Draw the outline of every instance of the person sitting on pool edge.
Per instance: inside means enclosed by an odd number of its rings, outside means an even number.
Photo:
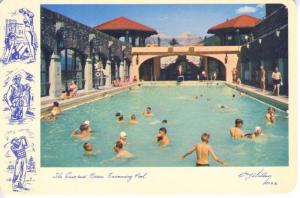
[[[76,130],[71,132],[71,136],[73,136],[73,137],[78,139],[82,139],[86,138],[90,136],[90,133],[88,131],[88,126],[86,125],[81,125],[79,130],[80,130],[79,134]]]
[[[123,142],[117,141],[115,144],[115,146],[113,148],[116,154],[116,157],[115,158],[119,159],[123,158],[127,159],[129,158],[133,158],[134,156],[134,155],[123,148],[124,147],[122,143]]]
[[[56,118],[57,115],[62,113],[62,111],[59,106],[59,104],[56,100],[54,103],[53,101],[53,104],[50,114],[46,115],[47,116],[42,116],[41,119],[44,120],[51,122],[53,122],[57,120],[57,116]]]
[[[120,141],[123,145],[124,147],[127,143],[127,136],[126,132],[122,131],[121,131],[119,136],[119,140],[117,141]]]
[[[266,113],[265,117],[267,121],[273,124],[275,123],[275,109],[271,107],[268,107],[267,113]]]
[[[265,136],[263,132],[262,134],[262,130],[261,127],[257,126],[255,129],[255,132],[254,133],[246,134],[244,135],[247,137],[252,140],[254,140],[258,137],[261,136]]]
[[[225,161],[221,160],[218,158],[209,144],[209,139],[210,135],[207,133],[203,133],[201,137],[201,143],[199,143],[194,146],[185,154],[181,157],[182,161],[186,157],[191,154],[192,154],[195,150],[197,159],[196,166],[209,166],[209,162],[208,157],[210,154],[214,160],[223,165],[227,165],[227,163]]]
[[[230,131],[230,135],[235,139],[239,139],[244,137],[245,135],[245,134],[241,129],[243,125],[243,120],[239,119],[236,119],[235,122],[235,127],[231,128]]]
[[[134,125],[138,123],[137,119],[135,114],[132,114],[130,120],[129,119],[129,124]]]
[[[94,155],[93,146],[91,143],[86,142],[83,144],[84,152],[85,150],[85,155],[91,156],[89,155]]]
[[[153,115],[151,107],[147,107],[145,112],[143,112],[143,115],[147,117],[149,117],[153,116]]]
[[[165,127],[161,127],[159,130],[157,137],[156,135],[157,141],[158,142],[159,142],[160,147],[164,147],[168,145],[169,145],[170,141],[168,136],[167,135],[167,129]]]

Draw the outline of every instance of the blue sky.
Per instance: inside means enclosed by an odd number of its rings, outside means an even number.
[[[62,14],[84,24],[92,27],[117,17],[123,16],[151,27],[158,31],[171,36],[175,36],[184,32],[190,32],[196,35],[205,36],[208,29],[213,26],[226,20],[242,14],[247,14],[261,18],[265,15],[265,10],[264,5],[260,4],[202,4],[198,4],[194,5],[190,4],[182,4],[184,5],[176,4],[171,5],[153,4],[145,5],[131,4],[117,4],[113,5],[107,4],[89,5],[41,5],[44,7]]]

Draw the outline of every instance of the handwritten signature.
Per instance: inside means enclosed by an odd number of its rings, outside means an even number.
[[[263,169],[258,172],[253,172],[245,171],[239,174],[238,176],[240,179],[244,179],[245,181],[254,180],[262,180],[262,185],[278,185],[277,181],[272,180],[272,175],[268,173],[268,172]]]

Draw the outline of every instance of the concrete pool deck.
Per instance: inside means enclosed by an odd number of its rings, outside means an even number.
[[[259,88],[246,85],[241,85],[239,86],[235,84],[229,82],[219,81],[184,81],[179,83],[175,81],[143,81],[141,82],[133,83],[125,85],[121,87],[111,87],[100,90],[85,91],[83,90],[78,92],[78,96],[65,100],[61,99],[57,99],[46,97],[42,97],[41,102],[41,115],[44,115],[50,112],[54,101],[58,101],[60,103],[60,107],[64,110],[81,104],[94,101],[99,99],[104,98],[110,95],[119,93],[140,85],[145,86],[177,86],[175,85],[182,86],[199,86],[226,85],[232,88],[245,93],[248,95],[253,97],[263,102],[267,103],[284,111],[288,109],[288,96],[283,95],[277,96],[273,96],[271,91],[261,92]]]

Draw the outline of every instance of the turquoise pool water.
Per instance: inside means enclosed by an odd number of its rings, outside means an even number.
[[[130,91],[126,91],[110,97],[81,105],[65,111],[55,123],[47,122],[41,122],[41,167],[173,167],[195,167],[195,154],[191,155],[184,160],[178,158],[194,145],[200,141],[200,137],[203,132],[211,133],[210,143],[218,157],[228,161],[230,166],[288,166],[288,120],[283,112],[277,109],[277,119],[275,125],[271,126],[266,124],[264,117],[268,105],[248,96],[239,96],[237,91],[226,86],[148,86],[135,88]],[[79,124],[88,119],[94,132],[88,141],[93,144],[95,150],[101,150],[97,155],[90,157],[84,155],[82,146],[84,142],[71,137],[69,132],[78,127]],[[233,126],[235,118],[242,118],[244,122],[244,131],[252,132],[256,126],[261,126],[267,137],[255,140],[232,140],[229,134],[229,128]],[[127,150],[135,154],[135,158],[128,160],[110,160],[115,154],[112,148],[122,130],[126,131],[128,140]],[[155,139],[158,129],[163,126],[167,128],[171,143],[169,147],[163,149],[159,147]],[[115,112],[123,112],[127,121],[132,113],[137,114],[138,125],[133,126],[126,123],[122,124],[116,123]],[[146,106],[151,106],[155,115],[151,118],[142,117],[142,113]],[[168,124],[160,124],[162,119],[168,119]],[[210,159],[211,166],[220,166],[215,162]],[[218,105],[225,105],[227,109],[219,109]],[[202,95],[198,100],[192,97]],[[238,96],[232,99],[232,94],[236,94]]]

